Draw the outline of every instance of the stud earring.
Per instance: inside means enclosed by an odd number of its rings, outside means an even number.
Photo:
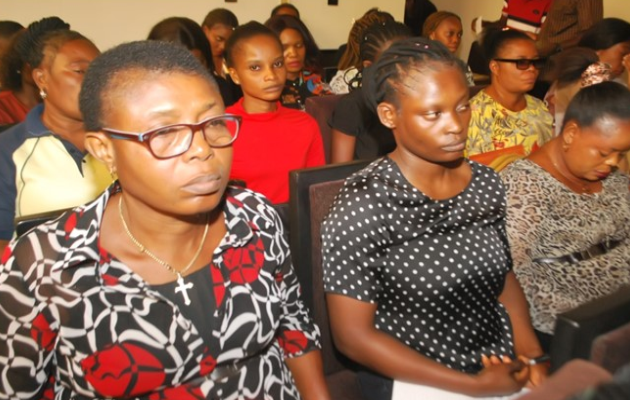
[[[47,94],[45,90],[43,88],[41,89],[40,90],[39,94],[42,99],[46,99],[47,98]]]

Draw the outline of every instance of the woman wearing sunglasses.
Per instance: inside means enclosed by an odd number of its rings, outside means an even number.
[[[468,135],[467,154],[471,159],[489,165],[498,157],[507,154],[527,155],[552,137],[552,127],[553,119],[542,101],[526,94],[533,88],[544,62],[539,56],[533,40],[520,31],[493,28],[486,31],[482,42],[489,64],[491,75],[491,84],[471,99],[472,116]]]

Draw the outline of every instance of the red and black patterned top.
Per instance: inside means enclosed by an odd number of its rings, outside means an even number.
[[[300,397],[283,357],[300,356],[319,347],[319,332],[299,298],[300,288],[291,264],[289,251],[278,215],[262,196],[246,190],[228,189],[223,207],[228,231],[215,251],[207,269],[213,288],[210,298],[214,303],[209,323],[197,324],[211,327],[211,334],[197,327],[182,307],[148,284],[125,265],[99,246],[99,231],[104,209],[111,195],[121,189],[115,184],[96,200],[35,229],[7,247],[0,266],[0,399],[53,398],[57,399],[100,398],[185,399],[296,399]],[[221,379],[212,371],[230,370],[225,366],[236,363],[239,368]]]

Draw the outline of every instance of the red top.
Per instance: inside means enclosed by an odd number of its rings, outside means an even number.
[[[250,114],[244,111],[242,98],[237,103],[227,108],[225,112],[242,116],[243,121],[239,135],[233,145],[233,160],[230,178],[245,181],[247,188],[263,194],[274,204],[284,203],[288,201],[289,195],[288,181],[289,171],[309,167],[320,166],[325,164],[323,145],[317,122],[309,115],[303,112],[284,107],[278,102],[276,112]]]
[[[26,106],[16,98],[12,91],[6,90],[4,91],[0,91],[0,125],[13,124],[24,121],[29,110]]]

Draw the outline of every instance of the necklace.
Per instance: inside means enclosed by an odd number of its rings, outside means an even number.
[[[183,276],[193,265],[196,262],[200,255],[208,233],[209,227],[208,221],[206,221],[204,232],[200,245],[190,262],[180,271],[177,270],[168,263],[160,259],[137,240],[130,231],[123,215],[122,206],[122,196],[120,196],[118,205],[119,215],[125,231],[130,240],[137,246],[140,252],[145,254],[172,273],[177,276],[177,286],[175,289],[175,293],[181,292],[184,299],[185,305],[190,305],[191,301],[186,291],[193,288],[193,283],[191,282],[185,283]]]

